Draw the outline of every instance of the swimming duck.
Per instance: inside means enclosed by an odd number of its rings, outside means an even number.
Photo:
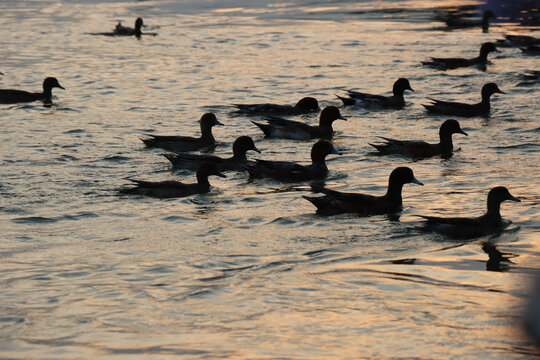
[[[212,134],[212,127],[218,125],[223,126],[223,124],[219,122],[214,113],[206,113],[200,118],[201,137],[197,138],[185,136],[165,136],[146,134],[152,138],[146,139],[141,139],[147,147],[155,147],[162,148],[169,151],[176,152],[185,152],[198,150],[205,147],[209,147],[215,145],[215,140]]]
[[[536,56],[540,55],[540,45],[531,45],[525,48],[520,48],[523,53],[529,55],[536,55]]]
[[[408,80],[404,78],[400,78],[393,84],[393,95],[389,96],[377,95],[348,90],[349,97],[345,97],[337,96],[346,105],[352,105],[370,108],[385,108],[400,109],[405,106],[404,93],[405,90],[413,91]]]
[[[479,56],[470,59],[460,58],[431,58],[431,61],[422,62],[423,65],[433,67],[444,70],[450,69],[454,69],[463,67],[467,67],[475,65],[485,65],[487,62],[487,57],[490,52],[498,51],[494,44],[490,42],[487,42],[481,45]]]
[[[121,24],[121,22],[118,23],[115,28],[113,32],[113,35],[122,36],[135,36],[140,37],[142,34],[141,29],[143,25],[143,19],[139,17],[138,17],[135,22],[134,28],[126,27]]]
[[[483,12],[482,21],[477,21],[469,19],[465,19],[461,16],[449,16],[446,20],[446,24],[448,28],[457,29],[466,28],[477,27],[481,26],[484,33],[489,31],[489,19],[492,18],[496,19],[495,15],[492,10],[488,10]]]
[[[501,91],[495,83],[487,83],[482,88],[481,94],[482,96],[482,101],[475,104],[469,104],[457,102],[449,102],[432,99],[431,98],[432,104],[427,105],[421,104],[430,112],[446,115],[465,117],[470,117],[488,114],[490,110],[490,97],[495,93],[506,94],[502,91]]]
[[[540,45],[540,38],[536,38],[531,36],[525,35],[505,35],[505,39],[500,39],[496,41],[496,46],[507,47],[521,47],[525,46],[526,47],[531,46]]]
[[[301,165],[293,162],[283,161],[275,161],[261,160],[257,159],[255,164],[242,167],[249,172],[252,177],[269,177],[277,180],[288,181],[307,181],[324,177],[327,175],[328,171],[325,161],[326,156],[330,154],[335,154],[342,155],[334,147],[331,142],[324,140],[320,140],[313,145],[311,152],[311,156],[312,164],[308,165]]]
[[[217,156],[209,155],[186,154],[186,153],[174,155],[170,154],[163,154],[172,164],[175,169],[182,169],[195,170],[203,163],[213,163],[219,171],[241,170],[240,164],[244,164],[247,162],[246,153],[249,149],[261,153],[256,147],[251,137],[247,136],[241,136],[236,139],[233,144],[233,156],[229,158],[222,158]]]
[[[283,119],[281,118],[266,118],[268,124],[263,124],[253,121],[251,122],[258,126],[264,133],[268,137],[298,140],[306,140],[316,138],[331,138],[333,134],[332,124],[336,119],[347,120],[341,114],[338,108],[334,106],[328,106],[322,110],[319,120],[319,126],[312,126],[301,122]]]
[[[291,105],[282,105],[269,103],[259,104],[232,104],[237,108],[236,112],[258,115],[298,115],[318,111],[319,109],[318,101],[312,97],[304,97],[293,106]]]
[[[487,200],[487,212],[483,215],[478,217],[472,218],[457,217],[449,218],[429,216],[421,216],[426,221],[422,230],[435,231],[456,238],[471,238],[491,234],[500,231],[504,226],[500,212],[500,206],[502,202],[508,200],[520,202],[520,199],[511,195],[506,187],[499,186],[490,190]]]
[[[380,144],[369,144],[381,153],[385,155],[390,154],[400,154],[415,158],[421,158],[439,155],[443,155],[448,156],[452,154],[453,149],[452,134],[459,133],[468,136],[468,134],[461,129],[459,122],[453,119],[445,121],[440,127],[439,134],[440,142],[436,144],[432,144],[422,141],[418,141],[398,140],[384,137],[380,137],[387,142]]]
[[[409,183],[424,185],[415,178],[412,170],[407,167],[398,167],[392,171],[389,177],[388,188],[386,194],[381,196],[376,196],[357,193],[345,193],[328,189],[323,187],[311,186],[314,192],[326,194],[321,197],[316,197],[302,196],[307,200],[317,207],[317,212],[322,214],[357,213],[364,216],[399,212],[402,206],[402,198],[401,194],[403,185]]]
[[[136,187],[122,189],[118,192],[125,194],[143,195],[160,198],[164,198],[183,197],[199,193],[207,193],[210,189],[210,185],[207,176],[214,175],[221,177],[226,177],[225,175],[218,171],[214,164],[204,163],[198,169],[196,175],[197,179],[197,183],[191,183],[187,184],[177,181],[168,181],[154,182],[131,179],[126,179],[136,184]]]
[[[12,104],[22,102],[30,102],[38,100],[41,100],[46,102],[50,102],[52,98],[52,88],[55,87],[66,90],[61,86],[56,78],[52,77],[47,77],[43,82],[43,93],[33,93],[25,91],[20,90],[6,89],[0,89],[0,104]]]

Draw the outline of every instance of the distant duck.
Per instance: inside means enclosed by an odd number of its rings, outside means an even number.
[[[33,93],[25,91],[20,90],[6,89],[0,89],[0,104],[10,104],[22,102],[30,102],[38,100],[41,100],[45,102],[50,102],[52,98],[52,88],[56,87],[65,90],[65,88],[61,86],[56,78],[52,77],[47,77],[43,82],[43,93]]]
[[[163,154],[172,164],[175,169],[180,169],[195,170],[203,163],[213,163],[219,171],[242,170],[241,165],[247,163],[247,159],[246,155],[247,151],[252,150],[261,153],[256,147],[251,137],[247,136],[241,136],[234,141],[233,146],[233,156],[229,158],[223,158],[211,155],[202,155],[183,153],[174,155],[170,154]]]
[[[523,53],[528,55],[532,55],[539,56],[540,54],[540,45],[531,45],[525,48],[520,48]]]
[[[145,139],[141,139],[147,147],[155,147],[162,148],[169,151],[176,152],[182,152],[195,151],[207,147],[215,146],[215,140],[212,134],[212,127],[218,125],[223,126],[223,124],[217,120],[215,114],[211,113],[206,113],[200,118],[201,137],[197,138],[185,136],[166,136],[146,134],[151,138]]]
[[[393,84],[393,95],[389,96],[377,95],[366,93],[350,90],[348,92],[349,97],[344,97],[338,96],[342,101],[344,105],[351,105],[369,108],[383,108],[400,109],[405,106],[404,93],[405,90],[413,91],[408,80],[404,78],[400,78]]]
[[[138,37],[142,35],[141,29],[143,26],[143,19],[140,17],[138,17],[135,22],[134,28],[126,27],[121,24],[121,22],[118,23],[115,28],[113,32],[113,35],[120,36],[136,36]]]
[[[258,160],[252,165],[244,166],[244,169],[249,172],[252,177],[262,178],[267,177],[283,181],[308,181],[326,177],[328,170],[325,161],[326,156],[330,154],[336,154],[341,155],[328,140],[320,140],[312,146],[311,155],[312,164],[308,165],[301,165],[293,162],[283,161],[278,161]]]
[[[482,27],[483,32],[489,32],[489,19],[496,19],[495,14],[490,10],[486,10],[488,11],[484,11],[481,21],[466,19],[461,16],[451,15],[446,19],[446,24],[448,28],[455,29],[467,28],[478,27]]]
[[[438,155],[451,156],[453,149],[452,134],[459,133],[467,136],[468,134],[462,130],[458,121],[451,119],[446,121],[440,126],[439,134],[440,142],[436,144],[432,144],[422,141],[399,140],[383,137],[379,137],[385,140],[385,142],[381,144],[368,144],[376,149],[380,153],[384,155],[393,154],[399,154],[414,158],[423,158]]]
[[[392,171],[389,178],[388,187],[386,194],[381,196],[376,196],[357,193],[346,193],[328,189],[323,187],[311,186],[314,192],[326,194],[321,197],[316,197],[302,196],[307,200],[317,207],[317,212],[321,214],[357,213],[364,216],[399,212],[402,207],[402,191],[403,185],[409,183],[424,185],[415,178],[412,170],[407,167],[398,167]]]
[[[178,181],[168,181],[154,182],[131,179],[126,179],[136,184],[136,187],[122,189],[118,191],[124,194],[143,195],[160,198],[165,198],[184,197],[199,193],[207,193],[210,189],[210,184],[207,178],[211,175],[214,175],[222,177],[226,177],[225,175],[218,171],[214,164],[204,163],[198,169],[196,175],[197,179],[197,183],[186,184]]]
[[[487,57],[490,52],[494,52],[498,51],[494,44],[490,42],[486,42],[481,46],[479,56],[470,59],[460,58],[431,58],[431,61],[422,62],[423,65],[432,67],[444,70],[479,65],[481,66],[487,64]]]
[[[273,115],[277,116],[296,115],[300,115],[320,110],[319,109],[318,101],[312,97],[304,97],[294,105],[284,105],[268,103],[256,104],[232,104],[237,108],[236,112],[255,115]]]
[[[531,46],[540,45],[540,38],[536,38],[531,36],[525,35],[505,35],[505,39],[501,39],[496,41],[496,46],[507,47],[527,47]]]
[[[253,121],[251,122],[258,126],[264,133],[268,137],[298,140],[305,140],[317,138],[331,138],[333,134],[332,122],[339,119],[347,121],[341,114],[338,108],[334,106],[328,106],[322,110],[319,120],[319,125],[315,126],[309,125],[301,122],[283,119],[274,117],[266,119],[269,124],[263,124]]]
[[[488,114],[490,111],[490,97],[495,93],[506,94],[502,91],[501,91],[495,83],[487,83],[482,88],[481,94],[482,96],[482,101],[475,104],[471,104],[456,102],[450,102],[431,99],[432,103],[427,105],[423,104],[424,107],[430,112],[446,115],[465,117],[470,117],[484,115]]]
[[[457,217],[449,218],[429,216],[420,216],[426,220],[423,230],[438,232],[442,234],[457,238],[472,238],[491,234],[503,230],[504,224],[500,212],[500,206],[502,202],[508,200],[520,202],[520,200],[510,194],[507,188],[501,186],[491,189],[488,195],[487,202],[487,212],[483,215],[478,217],[472,218]]]

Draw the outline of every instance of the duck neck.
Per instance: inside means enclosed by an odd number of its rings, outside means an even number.
[[[208,127],[204,126],[201,125],[201,138],[207,141],[209,141],[213,142],[214,140],[214,138],[212,132],[212,127]]]
[[[482,99],[481,103],[486,107],[489,109],[490,107],[490,98],[492,94],[488,93],[482,93]]]
[[[388,185],[388,187],[387,192],[385,196],[390,199],[391,199],[396,202],[400,205],[402,204],[402,195],[401,197],[402,191],[403,183],[399,182],[392,182],[390,178]]]
[[[52,96],[52,87],[46,86],[44,84],[43,89],[43,93],[46,98],[51,98]]]
[[[453,149],[452,134],[447,132],[443,132],[441,131],[439,132],[441,151],[442,149],[443,153],[451,152]]]
[[[233,159],[237,161],[245,161],[247,160],[247,156],[246,155],[247,151],[242,149],[233,149],[233,155],[232,159]]]
[[[394,88],[393,91],[393,95],[396,97],[400,98],[402,101],[404,98],[404,89]]]
[[[497,219],[501,219],[500,210],[500,208],[501,202],[497,200],[491,199],[488,196],[487,207],[487,211],[486,215],[491,218]]]
[[[489,14],[484,13],[482,20],[482,28],[483,32],[487,32],[489,28]]]
[[[197,185],[201,191],[208,191],[210,188],[210,184],[208,180],[208,175],[204,173],[198,172],[197,173]]]

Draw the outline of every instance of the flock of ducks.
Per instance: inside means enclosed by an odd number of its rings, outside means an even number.
[[[329,173],[325,160],[329,154],[341,155],[329,141],[333,134],[332,123],[337,120],[347,120],[336,106],[326,106],[320,113],[318,126],[283,118],[320,111],[318,101],[312,97],[305,97],[293,105],[271,104],[234,104],[235,112],[244,116],[264,117],[265,122],[252,121],[267,137],[296,140],[318,140],[311,149],[311,164],[303,165],[288,161],[248,160],[246,154],[249,150],[260,153],[250,136],[240,136],[233,142],[233,156],[228,158],[205,154],[195,154],[191,152],[215,146],[216,142],[212,132],[213,126],[223,126],[213,113],[206,113],[200,119],[201,137],[161,135],[149,135],[141,140],[149,148],[161,148],[171,153],[164,154],[174,168],[196,171],[196,183],[185,183],[174,181],[157,182],[129,179],[134,185],[118,190],[123,194],[142,195],[160,198],[183,197],[210,191],[209,176],[225,177],[224,171],[246,171],[254,178],[271,178],[278,181],[294,181],[305,182],[324,178]],[[311,183],[312,192],[323,196],[302,196],[316,207],[319,214],[356,213],[363,216],[400,212],[402,205],[402,189],[405,184],[423,185],[409,167],[399,167],[390,172],[386,194],[380,196],[357,193],[341,192]],[[504,187],[495,187],[489,191],[487,202],[487,213],[476,218],[420,216],[425,220],[422,229],[460,238],[476,237],[499,231],[504,227],[500,212],[501,203],[508,200],[520,202]],[[439,143],[432,144],[419,140],[404,140],[381,137],[379,142],[370,144],[380,155],[397,154],[416,159],[434,156],[451,156],[453,149],[452,134],[467,135],[457,120],[449,119],[442,124],[439,131]],[[404,91],[414,91],[406,78],[400,78],[394,83],[392,95],[387,96],[348,90],[346,96],[338,96],[345,106],[356,106],[371,109],[401,109],[405,106]],[[495,83],[487,83],[481,88],[481,102],[471,104],[430,99],[432,103],[423,105],[428,112],[459,117],[470,117],[488,114],[490,110],[490,98],[494,93],[504,94]],[[46,102],[52,101],[52,87],[63,88],[55,77],[47,77],[43,83],[43,92],[32,93],[20,90],[0,89],[0,104],[8,104],[40,100]],[[479,56],[470,59],[460,58],[432,58],[422,64],[442,70],[473,66],[486,66],[488,54],[497,50],[495,44],[488,42],[481,46]],[[119,23],[112,33],[99,33],[103,35],[122,36],[142,36],[143,18],[137,18],[133,29]],[[516,43],[520,45],[526,42],[536,44],[537,38],[507,36],[500,44]],[[491,12],[485,12],[481,25],[486,29],[489,19],[495,15]]]

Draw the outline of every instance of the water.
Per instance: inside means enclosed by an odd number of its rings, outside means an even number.
[[[104,2],[90,1],[7,1],[0,2],[3,55],[0,86],[39,90],[44,76],[56,76],[67,91],[55,89],[54,105],[45,108],[41,103],[1,106],[0,261],[0,354],[8,358],[80,358],[111,357],[170,358],[363,358],[414,357],[521,358],[538,353],[521,329],[521,313],[529,282],[538,273],[539,153],[538,83],[522,84],[520,73],[538,69],[538,60],[510,47],[492,55],[486,73],[473,68],[441,73],[418,65],[429,56],[475,56],[482,42],[496,40],[510,29],[527,33],[532,29],[500,24],[486,34],[477,29],[448,32],[432,19],[434,2],[350,2],[298,1],[286,3],[185,1]],[[249,182],[245,173],[229,173],[226,179],[212,177],[213,190],[208,194],[169,200],[117,196],[116,189],[126,184],[124,178],[194,180],[189,172],[172,173],[160,151],[143,149],[142,134],[197,134],[200,114],[211,111],[227,126],[214,129],[219,145],[215,154],[229,154],[232,142],[239,135],[252,135],[264,159],[284,159],[308,162],[311,143],[265,139],[248,118],[231,116],[230,103],[259,102],[293,103],[310,94],[324,105],[339,104],[335,96],[350,88],[379,93],[388,92],[398,77],[408,77],[416,92],[405,95],[409,105],[402,111],[371,112],[355,108],[341,108],[349,122],[336,122],[334,144],[345,155],[329,157],[328,187],[346,191],[384,192],[390,171],[397,166],[410,166],[425,186],[404,186],[404,210],[400,217],[315,216],[314,207],[302,198],[306,184],[283,184],[265,179]],[[507,95],[493,96],[491,117],[460,120],[469,137],[454,136],[459,151],[449,160],[434,158],[413,162],[402,157],[371,157],[368,144],[380,136],[437,141],[438,127],[447,117],[427,116],[421,105],[429,97],[453,100],[478,101],[482,84],[494,81]],[[418,232],[419,214],[480,215],[484,210],[488,189],[504,185],[523,202],[502,204],[502,215],[513,222],[504,234],[490,238],[500,249],[517,255],[507,272],[486,271],[487,256],[480,247],[485,238],[464,242]],[[151,30],[160,35],[139,40],[88,35],[112,29],[118,19],[130,25],[140,15]],[[400,259],[416,259],[413,264],[391,263]],[[316,123],[316,115],[304,119]]]

